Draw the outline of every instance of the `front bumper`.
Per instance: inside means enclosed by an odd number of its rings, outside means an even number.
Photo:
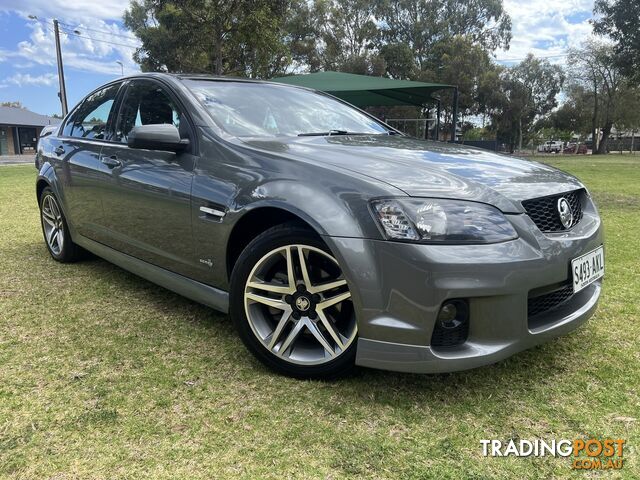
[[[556,308],[530,319],[527,312],[529,292],[571,281],[570,264],[571,260],[603,244],[602,226],[594,206],[590,201],[581,222],[570,231],[557,234],[542,234],[527,215],[508,215],[520,236],[516,240],[497,244],[465,246],[459,245],[423,245],[366,239],[327,237],[327,242],[341,264],[350,286],[358,320],[359,336],[356,360],[357,365],[389,370],[422,373],[446,372],[467,369],[489,364],[573,330],[586,321],[595,311],[601,290],[600,280],[575,294]],[[468,298],[470,313],[468,337],[464,343],[451,347],[432,347],[430,343],[439,309],[446,299]]]

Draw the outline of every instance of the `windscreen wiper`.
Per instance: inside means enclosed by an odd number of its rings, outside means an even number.
[[[351,132],[344,130],[333,129],[328,131],[322,132],[317,132],[301,133],[297,136],[324,136],[345,135],[369,135],[366,133],[355,132]]]

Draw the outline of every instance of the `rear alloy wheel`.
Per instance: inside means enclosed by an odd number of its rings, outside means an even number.
[[[54,259],[61,262],[72,262],[77,260],[80,256],[81,249],[72,241],[70,236],[67,223],[61,208],[52,190],[48,187],[43,190],[40,199],[40,203],[41,221],[43,234],[46,245],[49,252]]]
[[[318,377],[335,376],[347,370],[353,365],[357,325],[350,291],[337,260],[329,253],[323,243],[312,233],[298,227],[283,228],[277,227],[274,232],[267,231],[248,246],[239,261],[247,254],[242,281],[242,309],[239,313],[234,307],[241,305],[232,304],[232,313],[243,339],[257,357],[268,365],[285,374],[301,377]],[[239,280],[235,270],[232,283]]]

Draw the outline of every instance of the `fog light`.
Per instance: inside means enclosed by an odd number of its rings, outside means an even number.
[[[457,328],[462,324],[468,322],[468,308],[466,300],[449,300],[444,303],[441,308],[438,315],[437,320],[440,326],[445,329],[453,329]]]

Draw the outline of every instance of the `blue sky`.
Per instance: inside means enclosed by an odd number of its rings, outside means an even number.
[[[53,16],[65,23],[61,26],[71,34],[62,34],[62,44],[68,100],[71,107],[92,89],[105,82],[121,75],[121,67],[116,61],[122,61],[125,75],[139,70],[131,57],[138,42],[122,25],[122,13],[128,5],[128,0],[0,0],[0,101],[19,101],[29,109],[42,114],[60,113],[60,104],[57,97],[58,85],[52,27]],[[577,45],[590,35],[591,28],[588,22],[593,8],[593,0],[504,0],[505,7],[511,16],[513,25],[513,37],[509,51],[496,51],[496,60],[506,64],[514,63],[531,52],[538,56],[547,56],[554,62],[563,63],[567,48]],[[29,19],[29,14],[37,16],[37,20]]]
[[[127,0],[78,1],[74,0],[0,0],[0,101],[19,101],[30,110],[43,114],[60,113],[60,104],[57,97],[58,83],[52,21],[54,15],[63,23],[62,28],[74,34],[61,36],[68,101],[70,107],[76,103],[90,90],[109,80],[119,77],[123,67],[125,75],[139,70],[131,57],[138,42],[122,25],[121,16],[128,4]],[[29,15],[37,16],[37,20],[29,19]],[[122,68],[116,61],[124,63]]]

